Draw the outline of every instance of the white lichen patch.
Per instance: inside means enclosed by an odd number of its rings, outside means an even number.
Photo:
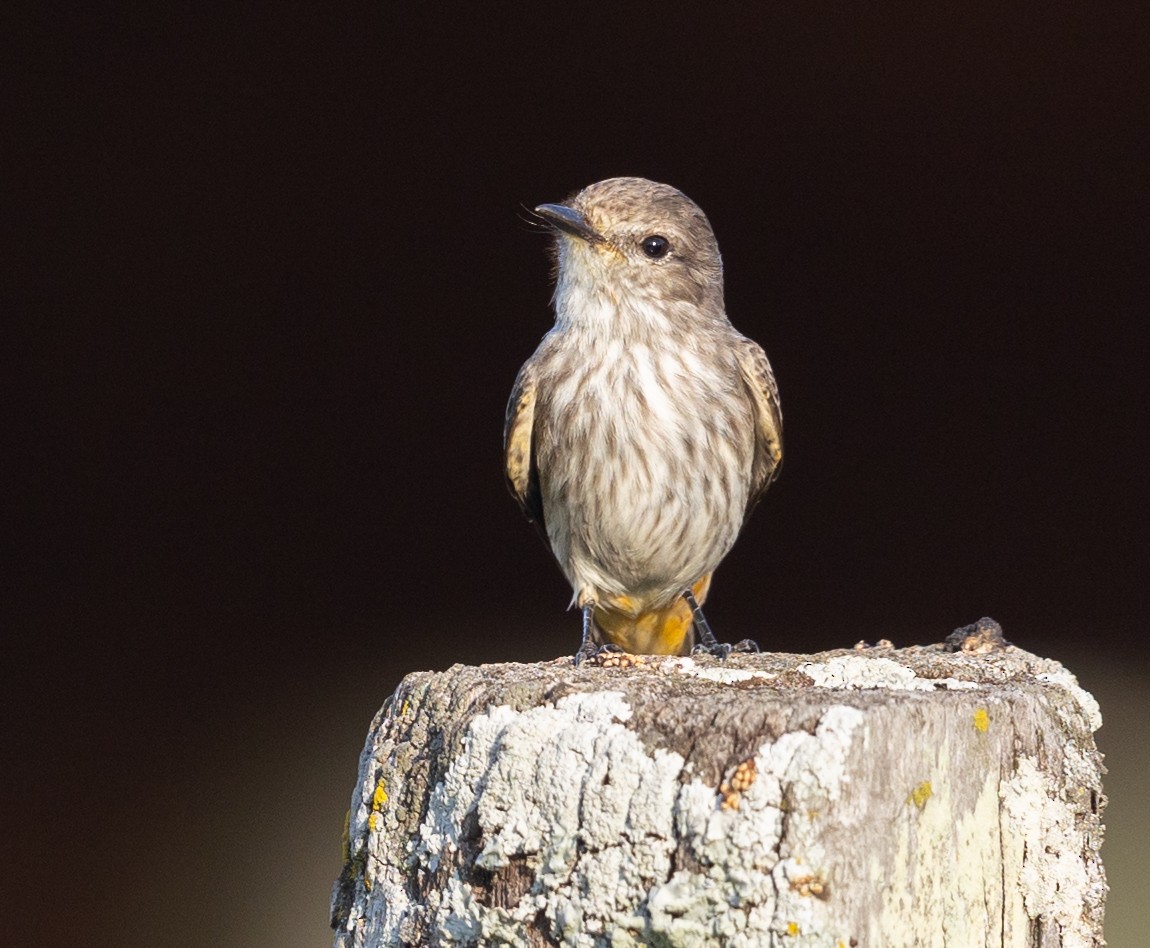
[[[435,924],[442,936],[458,937],[479,930],[488,941],[543,912],[566,945],[591,946],[611,929],[603,907],[623,912],[642,902],[649,888],[669,875],[673,839],[673,810],[683,758],[673,752],[649,752],[634,733],[621,723],[630,717],[630,708],[617,692],[571,695],[553,704],[519,712],[504,706],[491,708],[471,721],[463,749],[431,796],[416,855],[421,865],[433,872],[451,852],[470,813],[477,816],[483,842],[475,864],[494,873],[515,858],[524,858],[535,875],[535,886],[511,908],[486,907],[458,896],[459,885],[448,887],[453,896],[440,905]]]
[[[928,679],[918,677],[913,670],[891,659],[878,657],[843,656],[832,658],[824,662],[807,662],[800,665],[797,670],[811,678],[817,686],[836,689],[873,689],[933,691],[938,689],[967,690],[980,688],[978,683],[949,677]]]
[[[664,674],[683,674],[720,683],[734,683],[757,679],[769,680],[775,678],[774,674],[762,671],[723,667],[703,666],[694,661],[691,657],[687,656],[663,661],[658,668]]]
[[[1088,724],[1092,732],[1096,732],[1102,725],[1102,719],[1100,707],[1096,699],[1088,692],[1080,687],[1075,675],[1064,669],[1054,672],[1042,673],[1035,676],[1038,681],[1055,686],[1069,693],[1074,700]]]
[[[794,731],[762,744],[754,758],[757,778],[742,794],[738,809],[716,807],[715,789],[694,778],[680,789],[675,811],[676,829],[681,838],[690,841],[691,854],[702,868],[694,873],[682,870],[651,891],[648,901],[649,918],[641,932],[660,945],[718,944],[748,946],[782,943],[799,946],[834,944],[827,940],[826,903],[799,894],[790,884],[791,879],[817,872],[826,856],[819,838],[846,781],[847,757],[864,714],[853,708],[834,705],[826,711],[813,734]]]
[[[435,931],[443,943],[515,944],[514,933],[543,913],[561,944],[582,947],[635,944],[754,946],[782,937],[796,946],[820,944],[800,934],[819,931],[826,904],[792,888],[791,881],[817,871],[826,856],[818,839],[846,780],[846,760],[863,712],[838,705],[826,710],[814,732],[789,732],[762,744],[754,757],[757,778],[743,791],[738,809],[722,809],[716,789],[697,778],[680,783],[684,759],[673,751],[648,751],[624,723],[631,711],[617,693],[568,696],[552,705],[519,712],[507,707],[494,707],[472,720],[462,750],[433,792],[414,855],[420,866],[432,873],[450,857],[470,815],[478,817],[481,845],[475,864],[494,873],[514,859],[526,859],[534,874],[534,885],[511,907],[482,906],[458,871],[451,873],[435,911]],[[688,840],[691,869],[672,870],[676,840]],[[780,852],[786,826],[788,852]]]
[[[1083,915],[1082,906],[1089,901],[1089,889],[1095,883],[1083,856],[1083,835],[1074,813],[1059,797],[1056,781],[1042,772],[1034,758],[1020,757],[1013,775],[1002,784],[1004,870],[1018,883],[1027,916],[1032,919],[1042,916],[1049,927],[1057,926],[1061,934],[1061,944],[1067,948],[1087,948],[1095,944],[1089,922]],[[1027,920],[1017,911],[1019,925]]]

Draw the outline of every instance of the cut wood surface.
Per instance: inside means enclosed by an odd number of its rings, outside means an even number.
[[[1097,705],[1061,665],[1009,646],[974,655],[935,646],[834,651],[815,655],[736,655],[723,662],[707,657],[623,659],[619,668],[573,667],[569,661],[465,667],[409,675],[374,721],[363,753],[350,818],[345,868],[332,896],[336,947],[476,945],[675,946],[1101,946],[1105,881],[1100,857],[1101,763],[1091,735],[1101,724]]]

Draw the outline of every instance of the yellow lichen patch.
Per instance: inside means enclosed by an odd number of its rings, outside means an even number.
[[[368,827],[371,832],[375,832],[379,827],[379,815],[388,799],[383,780],[381,778],[377,783],[372,799],[371,810],[368,821]]]
[[[974,712],[973,719],[974,727],[979,732],[984,733],[988,731],[990,721],[988,713],[985,708],[979,708]]]
[[[908,796],[908,801],[914,804],[917,808],[922,809],[933,794],[932,786],[930,781],[924,781],[914,788]]]
[[[818,898],[824,900],[829,898],[829,888],[825,880],[816,875],[808,875],[791,880],[789,884],[790,889],[801,896]]]
[[[738,809],[741,799],[741,795],[752,786],[757,775],[757,768],[753,758],[748,758],[735,766],[729,777],[720,784],[719,791],[721,798],[721,808],[728,810]]]
[[[757,767],[754,758],[748,758],[737,765],[730,779],[731,788],[741,793],[748,790],[754,782],[757,775]]]
[[[801,932],[801,928],[797,922],[792,921],[787,924],[787,934],[791,936],[798,936]]]
[[[649,664],[647,656],[634,654],[624,651],[603,651],[591,656],[587,661],[588,665],[592,667],[627,669]]]
[[[400,717],[405,717],[410,709],[410,703],[405,699],[402,704],[400,711]]]
[[[720,787],[721,802],[720,805],[722,810],[737,810],[741,802],[741,794],[730,790],[725,781]]]

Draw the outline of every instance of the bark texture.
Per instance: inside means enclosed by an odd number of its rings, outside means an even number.
[[[346,865],[332,898],[336,948],[412,945],[729,946],[1101,946],[1105,881],[1100,857],[1101,761],[1091,736],[1101,723],[1097,705],[1062,666],[1009,646],[971,655],[934,648],[844,650],[819,654],[639,659],[629,667],[575,669],[569,661],[466,667],[409,675],[374,721],[363,752],[349,822]]]

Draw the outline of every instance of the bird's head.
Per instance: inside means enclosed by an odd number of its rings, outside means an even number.
[[[699,207],[678,189],[641,178],[624,177],[605,180],[589,186],[561,204],[542,204],[534,210],[556,234],[557,271],[556,304],[558,319],[577,318],[580,311],[611,309],[627,312],[640,309],[681,314],[690,309],[694,320],[711,313],[723,320],[723,284],[721,255],[709,221]]]

